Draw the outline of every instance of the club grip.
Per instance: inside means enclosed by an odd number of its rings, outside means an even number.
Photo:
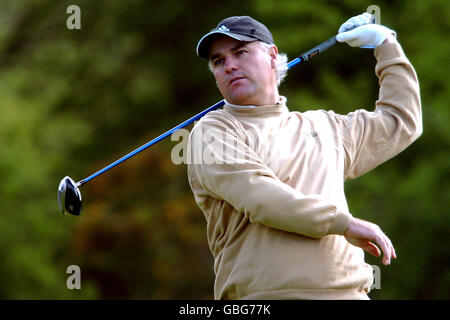
[[[299,58],[303,61],[307,61],[309,60],[316,55],[319,54],[333,46],[337,44],[336,36],[333,36],[333,37],[311,49],[299,56]]]
[[[333,36],[333,37],[322,43],[302,54],[290,62],[288,64],[288,69],[289,69],[304,61],[308,61],[309,60],[313,57],[319,54],[333,46],[337,44],[336,36]],[[344,31],[349,31],[359,26],[356,25],[352,25]],[[375,23],[376,21],[375,16],[372,15],[370,24],[371,23]]]

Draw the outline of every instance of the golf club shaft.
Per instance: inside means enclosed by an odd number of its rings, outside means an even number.
[[[138,148],[95,173],[88,177],[78,182],[77,182],[76,186],[79,187],[89,181],[108,170],[114,167],[144,150],[162,140],[176,131],[189,125],[202,117],[211,111],[215,110],[221,107],[225,104],[225,100],[220,101],[201,112],[180,124],[157,137]]]
[[[79,187],[103,173],[132,157],[170,135],[174,132],[189,125],[198,120],[211,111],[215,110],[221,107],[225,104],[225,100],[222,100],[180,124],[143,145],[126,155],[100,170],[86,178],[76,183],[76,186]],[[295,66],[304,61],[308,61],[309,60],[316,55],[328,49],[336,44],[336,37],[334,36],[326,41],[300,55],[300,56],[288,63],[287,67],[289,69]]]
[[[292,68],[293,67],[302,62],[310,60],[311,58],[337,44],[336,36],[335,36],[307,51],[288,63],[288,69]]]

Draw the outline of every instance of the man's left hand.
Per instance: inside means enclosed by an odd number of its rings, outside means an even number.
[[[387,39],[395,39],[396,35],[396,32],[382,25],[371,23],[372,14],[365,13],[358,16],[353,17],[346,21],[339,29],[336,39],[339,42],[345,42],[353,47],[370,47],[375,48]],[[357,27],[349,31],[345,31],[355,26]]]
[[[386,235],[380,228],[378,225],[367,221],[352,217],[349,225],[344,234],[347,241],[352,244],[363,249],[373,255],[377,257],[381,255],[381,250],[374,244],[376,243],[381,249],[383,253],[383,265],[389,265],[392,258],[396,259],[397,257],[393,246],[390,239]]]

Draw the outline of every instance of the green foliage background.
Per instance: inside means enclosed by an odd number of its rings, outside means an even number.
[[[211,299],[213,290],[213,261],[207,245],[204,218],[195,203],[187,182],[185,165],[175,165],[169,156],[176,143],[168,139],[114,169],[82,188],[84,208],[81,217],[61,216],[57,204],[57,185],[66,174],[78,181],[221,99],[205,61],[195,56],[195,46],[200,37],[229,15],[250,15],[265,23],[271,30],[280,50],[291,58],[332,36],[347,18],[363,12],[373,3],[381,8],[381,22],[397,31],[398,38],[419,76],[423,105],[424,133],[420,139],[397,157],[362,177],[346,184],[346,191],[352,215],[378,223],[394,243],[399,258],[386,268],[379,259],[367,256],[367,262],[381,266],[381,289],[371,291],[372,299],[450,299],[449,168],[450,127],[449,122],[449,36],[450,7],[445,0],[346,1],[262,0],[221,2],[184,0],[147,1],[141,0],[76,1],[10,0],[0,2],[0,230],[0,299]],[[374,72],[375,61],[372,51],[338,45],[312,61],[293,69],[281,89],[291,110],[332,109],[339,113],[347,113],[358,108],[372,108],[377,97],[378,84]],[[66,267],[73,264],[81,267],[82,290],[67,290]],[[81,7],[81,30],[68,30],[66,9],[71,3]]]

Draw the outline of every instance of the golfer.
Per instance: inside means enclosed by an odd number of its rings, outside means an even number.
[[[223,20],[200,40],[197,47],[197,55],[207,59],[217,85],[226,102],[222,110],[210,112],[192,128],[187,149],[192,154],[202,154],[202,161],[194,161],[188,165],[188,179],[197,203],[206,217],[208,243],[214,258],[215,283],[214,299],[367,299],[373,280],[373,269],[364,260],[364,251],[381,258],[384,265],[388,265],[397,257],[391,241],[377,224],[356,218],[358,213],[350,213],[344,192],[344,181],[361,176],[401,152],[422,134],[421,104],[417,76],[396,38],[396,33],[387,27],[370,23],[370,15],[366,13],[350,19],[341,26],[337,39],[354,47],[375,47],[374,54],[376,61],[375,72],[379,80],[379,96],[373,111],[357,110],[346,115],[324,110],[297,112],[289,112],[287,99],[279,94],[278,87],[287,70],[285,54],[279,54],[269,29],[249,16],[230,17]]]

